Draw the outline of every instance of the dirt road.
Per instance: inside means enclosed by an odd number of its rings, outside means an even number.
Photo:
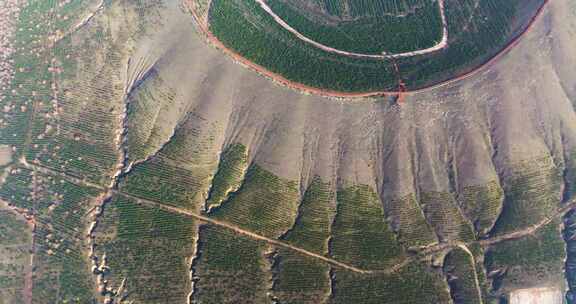
[[[393,54],[381,54],[383,55],[365,54],[344,51],[327,46],[311,39],[301,33],[288,24],[271,9],[264,0],[255,0],[262,8],[265,11],[282,27],[293,34],[299,39],[303,41],[327,52],[351,57],[377,59],[390,59],[403,58],[423,55],[439,51],[447,47],[448,45],[448,28],[445,10],[445,0],[438,0],[439,8],[441,17],[442,27],[443,27],[441,40],[435,45],[428,48],[415,51]]]

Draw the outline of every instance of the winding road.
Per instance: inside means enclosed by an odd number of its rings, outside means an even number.
[[[448,46],[448,34],[447,21],[445,11],[445,0],[437,0],[439,6],[443,30],[442,39],[435,45],[428,48],[415,51],[393,54],[381,54],[383,55],[365,54],[357,53],[340,50],[327,46],[307,37],[291,26],[275,13],[267,4],[265,0],[255,0],[279,25],[293,34],[299,39],[303,41],[327,52],[333,53],[346,56],[362,58],[381,59],[393,59],[417,56],[432,53],[443,49]]]

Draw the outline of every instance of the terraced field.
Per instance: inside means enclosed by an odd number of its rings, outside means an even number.
[[[12,70],[0,88],[0,252],[0,304],[73,303],[206,303],[377,304],[503,303],[522,290],[545,288],[567,291],[568,303],[574,302],[576,275],[574,239],[576,120],[574,37],[576,9],[570,0],[483,1],[467,0],[388,0],[366,1],[334,0],[262,0],[283,20],[308,37],[341,50],[388,57],[359,57],[327,52],[297,38],[267,13],[258,1],[236,0],[191,1],[159,0],[89,1],[19,0],[9,32],[0,27],[0,38],[14,48],[5,64]],[[325,90],[358,93],[402,89],[413,90],[440,83],[474,69],[498,53],[518,37],[522,38],[489,66],[465,79],[405,96],[403,105],[388,97],[332,99],[285,89],[245,66],[273,72],[289,82]],[[440,50],[417,56],[392,56],[433,47],[442,40],[442,16],[447,19],[447,45]],[[221,54],[235,51],[234,61]]]
[[[284,0],[263,1],[270,11],[253,1],[237,0],[231,1],[213,0],[208,12],[206,28],[207,33],[233,53],[253,63],[252,67],[287,85],[314,92],[338,96],[337,92],[362,95],[367,93],[418,89],[434,85],[459,76],[473,70],[493,57],[524,31],[538,11],[545,4],[545,0],[517,1],[389,1],[377,2],[347,1],[333,1],[320,3],[316,1],[296,1],[292,4]],[[200,23],[205,18],[198,12],[197,17]],[[364,56],[384,53],[391,56]],[[417,51],[431,48],[422,54]],[[402,82],[406,88],[398,86]]]

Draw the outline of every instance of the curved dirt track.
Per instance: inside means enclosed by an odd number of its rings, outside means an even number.
[[[374,55],[357,53],[340,50],[327,46],[311,39],[301,33],[288,24],[280,17],[266,4],[265,0],[256,0],[263,10],[267,12],[278,24],[301,40],[327,52],[352,57],[378,59],[393,59],[410,57],[428,54],[439,51],[447,47],[448,43],[448,35],[447,22],[445,12],[445,0],[438,0],[438,3],[441,14],[442,27],[443,27],[441,40],[435,45],[428,48],[415,51],[393,54]]]
[[[209,29],[208,18],[200,16],[195,9],[194,0],[183,0],[185,6],[191,14],[197,26],[208,41],[210,43],[241,64],[246,66],[260,74],[280,84],[305,93],[334,98],[363,98],[385,96],[397,96],[400,100],[402,96],[410,94],[417,94],[425,92],[451,84],[471,77],[480,71],[489,67],[518,44],[521,40],[533,27],[535,23],[542,15],[548,5],[553,0],[546,0],[538,10],[524,30],[517,36],[509,42],[507,46],[484,63],[473,69],[461,75],[437,84],[427,86],[420,89],[412,90],[405,90],[401,88],[395,91],[384,91],[362,92],[356,93],[322,89],[305,85],[288,79],[277,73],[270,71],[264,67],[249,60],[233,50],[224,45],[217,37],[213,35]]]

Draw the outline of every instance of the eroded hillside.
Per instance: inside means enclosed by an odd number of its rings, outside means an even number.
[[[0,285],[0,295],[22,294],[23,303],[380,303],[487,303],[504,295],[521,299],[528,288],[543,288],[559,293],[575,286],[573,243],[576,165],[576,42],[576,6],[569,0],[551,0],[530,31],[496,63],[466,79],[407,96],[400,105],[392,97],[333,99],[304,94],[277,84],[234,61],[207,42],[184,3],[169,0],[121,1],[56,1],[30,0],[19,2],[21,10],[10,40],[15,49],[9,87],[3,88],[4,109],[1,115],[0,144],[9,147],[10,160],[4,168],[0,196],[10,211],[3,212],[33,236],[0,240],[0,263],[11,262],[10,285]],[[32,243],[32,268],[27,264],[24,249]],[[22,222],[24,215],[34,227],[31,233]]]

